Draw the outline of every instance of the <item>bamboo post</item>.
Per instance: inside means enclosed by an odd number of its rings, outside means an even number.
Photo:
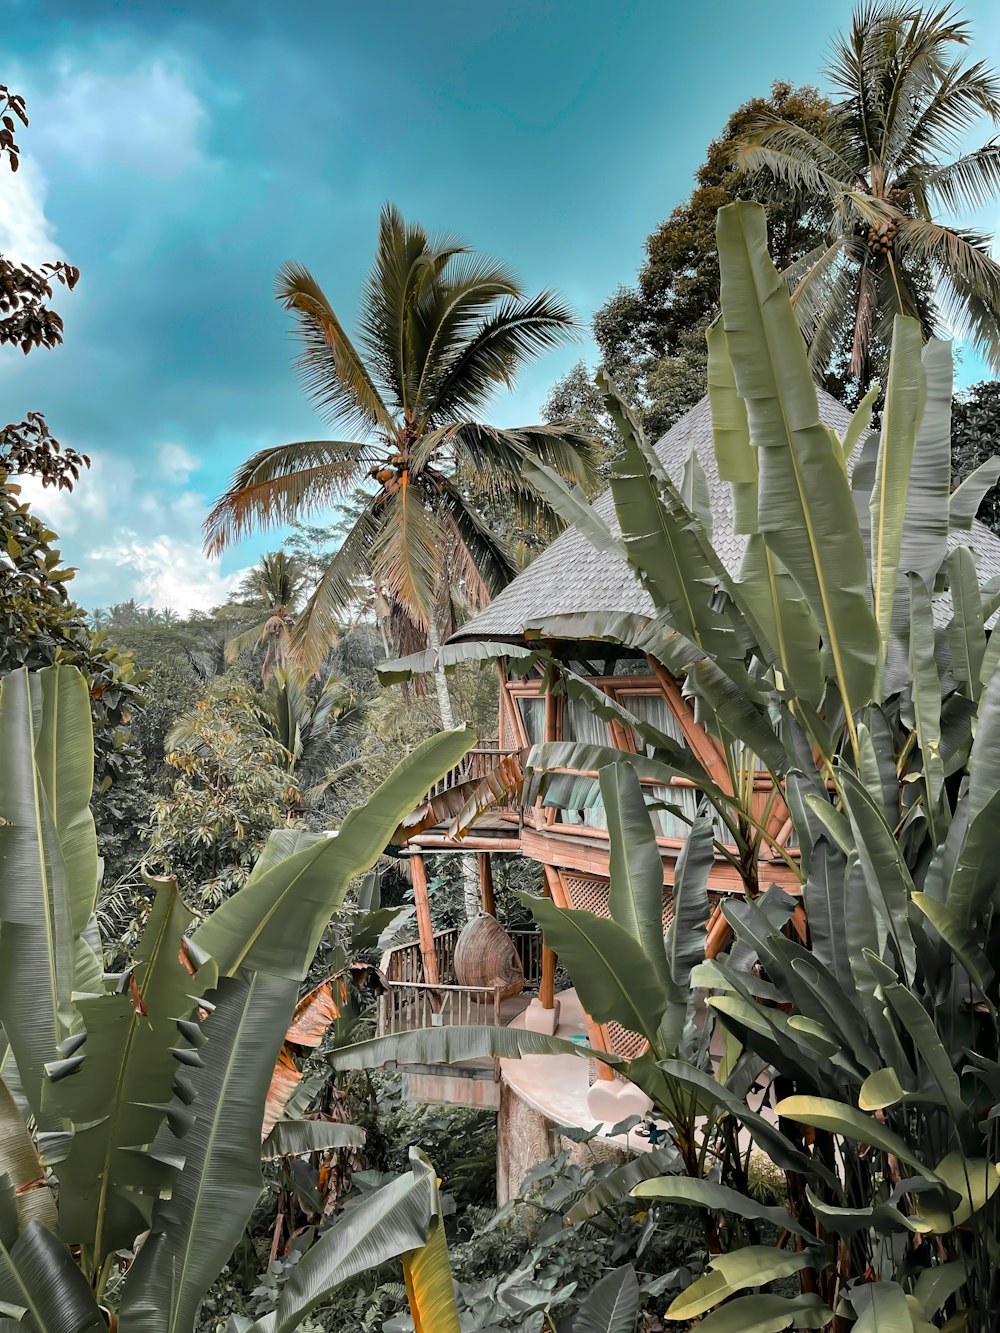
[[[425,982],[432,985],[440,984],[433,929],[429,901],[426,873],[423,856],[412,852],[410,861],[415,904]]]
[[[486,851],[477,852],[481,893],[482,907],[483,912],[496,918],[496,905],[490,853]]]

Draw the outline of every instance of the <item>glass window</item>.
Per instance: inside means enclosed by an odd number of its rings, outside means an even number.
[[[671,738],[679,742],[683,742],[683,735],[679,722],[662,694],[622,692],[618,697],[622,705],[640,721],[654,726]],[[638,753],[649,756],[653,754],[655,747],[647,743],[633,731],[633,742]]]
[[[542,695],[516,697],[516,701],[530,746],[542,742],[544,734],[544,719],[545,701]]]

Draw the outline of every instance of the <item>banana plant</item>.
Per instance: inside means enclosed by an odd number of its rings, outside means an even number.
[[[514,781],[524,803],[579,806],[586,780],[607,809],[613,853],[610,919],[587,919],[542,902],[535,909],[593,1017],[620,1022],[648,1038],[650,1057],[621,1068],[675,1118],[685,1171],[629,1183],[637,1196],[701,1209],[713,1252],[710,1271],[674,1303],[673,1319],[701,1318],[707,1333],[754,1328],[993,1329],[1000,1314],[1000,1195],[997,870],[991,842],[1000,810],[1000,638],[988,634],[1000,592],[978,574],[973,520],[979,499],[1000,470],[996,459],[952,493],[950,471],[951,350],[897,318],[879,431],[871,431],[872,394],[841,435],[826,426],[788,296],[767,254],[763,209],[741,202],[719,212],[722,321],[710,335],[709,389],[716,457],[746,554],[734,573],[714,550],[694,465],[680,482],[669,476],[609,381],[602,382],[624,446],[611,474],[616,527],[538,463],[531,480],[595,544],[627,560],[652,600],[653,614],[543,618],[527,627],[525,650],[543,661],[553,687],[584,698],[589,687],[530,638],[603,640],[644,654],[673,675],[719,749],[721,769],[708,775],[684,745],[655,732],[608,700],[591,700],[598,715],[632,728],[647,754],[627,757],[609,746],[543,743],[523,755]],[[714,852],[738,868],[746,891],[723,909],[733,946],[711,961],[693,960],[685,974],[727,1036],[722,1066],[701,1065],[685,1035],[688,1017],[674,990],[676,955],[651,943],[652,907],[634,894],[643,841],[612,783],[617,765],[628,764],[646,801],[677,776],[693,778],[718,821]],[[785,1204],[760,1204],[740,1182],[740,1152],[723,1155],[710,1179],[692,1168],[723,1137],[756,1143],[787,1175]],[[764,770],[788,810],[796,842],[778,845],[753,809],[744,774]],[[491,1040],[441,1032],[394,1039],[393,1058],[405,1060],[411,1041],[428,1062]],[[745,1090],[765,1070],[776,1092],[773,1114],[750,1110]],[[791,894],[769,884],[775,858],[791,872]],[[804,943],[787,926],[800,902],[807,918]],[[756,1289],[797,1280],[797,1297]],[[688,860],[704,834],[690,817]],[[491,1049],[510,1055],[515,1042],[494,1037]],[[686,1096],[692,1118],[676,1113]]]
[[[121,1285],[119,1315],[123,1333],[188,1333],[210,1285],[230,1257],[262,1191],[261,1142],[267,1092],[310,964],[330,919],[340,909],[351,883],[374,864],[402,819],[432,784],[459,761],[476,739],[469,729],[442,733],[414,749],[361,809],[350,812],[334,836],[282,830],[274,834],[242,890],[196,927],[172,880],[149,881],[155,895],[134,962],[123,976],[105,978],[92,919],[97,887],[97,847],[90,810],[93,746],[87,685],[73,667],[6,676],[0,687],[0,946],[4,959],[0,1019],[9,1048],[4,1072],[13,1075],[39,1136],[35,1142],[12,1095],[0,1084],[0,1302],[34,1333],[106,1327],[98,1304],[121,1253],[136,1255]],[[443,1244],[425,1183],[421,1208],[410,1209],[412,1250]],[[277,1126],[281,1147],[299,1151],[302,1121]]]

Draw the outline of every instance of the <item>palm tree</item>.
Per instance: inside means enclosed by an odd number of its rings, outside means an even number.
[[[954,49],[969,44],[969,27],[949,5],[925,11],[906,3],[875,1],[856,10],[850,32],[836,41],[828,72],[837,100],[822,132],[814,133],[779,119],[759,124],[735,147],[736,166],[748,174],[764,171],[811,195],[827,215],[827,240],[785,273],[815,369],[822,371],[841,358],[864,390],[890,342],[892,319],[897,313],[918,316],[928,337],[944,323],[973,341],[995,366],[1000,366],[1000,266],[990,257],[988,236],[941,223],[934,211],[988,203],[1000,184],[1000,142],[993,138],[981,148],[955,156],[961,135],[983,117],[1000,126],[1000,81],[982,62],[966,63]]]
[[[495,389],[511,385],[520,365],[565,339],[575,326],[568,308],[548,291],[526,298],[511,270],[456,243],[434,240],[389,205],[382,211],[375,262],[363,293],[357,345],[348,335],[315,278],[298,264],[286,264],[277,275],[277,297],[294,318],[302,349],[297,365],[304,387],[331,425],[343,428],[348,438],[294,443],[260,451],[240,467],[205,523],[206,548],[218,552],[253,528],[292,522],[323,506],[338,505],[363,485],[368,488],[339,549],[319,580],[291,634],[291,648],[300,664],[314,670],[335,635],[339,615],[373,593],[390,611],[397,649],[437,646],[446,630],[455,590],[472,606],[482,605],[518,572],[506,542],[489,527],[476,506],[485,499],[505,506],[519,524],[555,529],[556,516],[522,475],[524,457],[531,451],[575,483],[591,484],[590,441],[573,428],[543,425],[513,430],[486,426],[480,418]],[[443,725],[454,723],[444,675],[436,676]]]
[[[293,617],[305,584],[304,574],[297,560],[282,550],[264,555],[258,566],[251,570],[245,591],[267,609],[263,619],[228,640],[225,649],[226,661],[233,662],[244,652],[264,648],[262,682],[267,687],[273,670],[283,668],[288,660]]]

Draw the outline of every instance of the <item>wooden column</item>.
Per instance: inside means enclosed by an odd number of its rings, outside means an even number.
[[[425,982],[434,985],[440,982],[428,894],[426,871],[422,855],[413,852],[409,858],[411,870],[418,929],[422,956]]]
[[[545,943],[543,935],[541,963],[541,977],[539,991],[539,1001],[543,1009],[550,1010],[554,1008],[555,1000],[555,975],[557,959],[556,953]],[[550,875],[556,878],[556,872],[546,865],[544,869],[545,895],[551,899],[552,895],[550,881]]]
[[[483,912],[496,918],[496,906],[490,852],[482,851],[477,853],[481,894],[482,908]]]

